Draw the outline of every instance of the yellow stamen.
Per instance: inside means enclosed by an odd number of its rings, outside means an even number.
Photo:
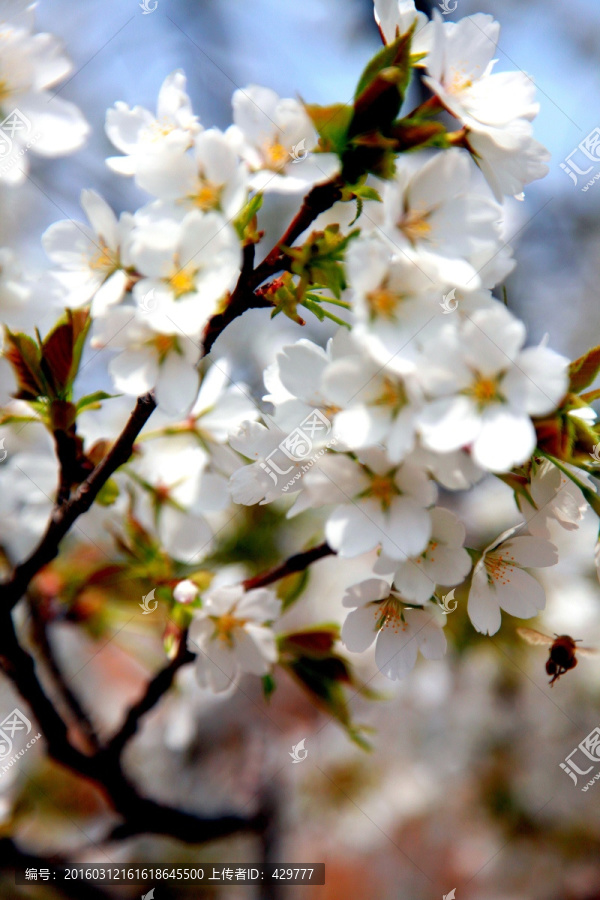
[[[9,98],[13,92],[6,79],[0,79],[0,103],[1,103]]]
[[[379,631],[389,628],[396,634],[401,630],[404,631],[407,626],[401,615],[402,611],[402,606],[394,596],[390,595],[389,597],[382,601],[373,604],[373,611],[376,622],[375,626]]]
[[[276,139],[269,143],[263,145],[263,158],[265,167],[274,171],[280,171],[290,159],[290,154],[284,145]]]
[[[372,479],[368,493],[380,500],[383,506],[388,507],[391,503],[393,497],[400,493],[392,477],[390,476],[379,476],[375,475]]]
[[[173,335],[161,334],[157,334],[152,338],[151,343],[156,349],[162,362],[169,352],[177,347],[177,338]]]
[[[174,294],[176,299],[178,299],[186,294],[193,292],[195,289],[195,280],[198,270],[191,267],[175,269],[172,274],[168,279],[169,285]]]
[[[497,402],[503,399],[499,389],[498,379],[487,377],[477,373],[472,385],[467,389],[466,393],[474,399],[481,408],[492,403]]]
[[[188,197],[197,207],[203,211],[207,211],[218,207],[220,203],[220,199],[223,188],[222,186],[203,179],[199,179],[198,188],[196,192]]]
[[[387,319],[394,319],[397,308],[403,298],[400,294],[382,286],[368,293],[366,297],[370,310],[372,318],[379,317]]]
[[[393,409],[399,409],[406,405],[407,399],[403,384],[399,381],[395,381],[388,377],[384,377],[381,392],[373,404],[376,405],[391,407]]]
[[[402,217],[398,223],[398,228],[411,243],[415,243],[428,237],[432,231],[432,227],[427,220],[430,214],[426,211],[413,210],[408,212]]]
[[[100,238],[99,241],[99,251],[88,263],[90,269],[108,274],[116,270],[119,266],[118,256],[112,251],[108,247]]]
[[[238,618],[230,613],[227,613],[219,617],[212,617],[215,625],[215,635],[218,639],[232,643],[233,637],[233,633],[237,628],[242,628],[246,620]]]

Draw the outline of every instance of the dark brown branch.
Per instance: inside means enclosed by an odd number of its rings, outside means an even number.
[[[281,565],[267,572],[257,575],[245,580],[242,584],[247,591],[256,588],[266,586],[290,574],[302,571],[309,565],[327,556],[336,554],[335,552],[327,543],[323,543],[309,550],[293,555]]]
[[[110,839],[123,838],[132,834],[151,833],[171,836],[187,843],[205,842],[241,831],[260,831],[264,825],[261,815],[249,818],[232,815],[205,818],[141,797],[135,787],[122,772],[119,759],[109,752],[101,751],[92,756],[87,756],[75,749],[68,740],[66,726],[43,689],[36,675],[33,658],[19,645],[10,616],[0,636],[0,653],[5,671],[30,707],[47,741],[48,754],[58,762],[95,783],[111,806],[122,816],[124,822],[113,831]]]
[[[203,337],[203,355],[207,355],[223,330],[235,319],[248,310],[254,308],[269,308],[272,304],[263,296],[254,292],[264,281],[288,267],[289,259],[281,250],[281,246],[291,246],[294,242],[320,214],[328,209],[341,198],[343,183],[340,178],[335,178],[330,181],[317,185],[307,194],[299,211],[282,237],[263,261],[254,269],[244,265],[241,275],[224,312],[212,317],[206,327]]]
[[[0,587],[0,660],[4,670],[31,708],[47,741],[49,756],[95,783],[111,805],[125,820],[112,833],[112,839],[143,833],[165,834],[189,843],[208,841],[243,830],[262,831],[265,826],[264,815],[245,818],[233,815],[205,818],[143,798],[121,769],[121,752],[137,730],[141,717],[154,706],[171,686],[177,670],[195,657],[183,644],[175,660],[151,680],[143,697],[130,710],[120,730],[106,747],[89,756],[74,748],[68,738],[67,726],[45,693],[36,675],[34,659],[19,645],[10,612],[25,593],[35,575],[57,556],[61,542],[79,516],[89,510],[101,489],[118,468],[129,460],[136,439],[156,407],[153,391],[139,397],[124,429],[105,457],[72,494],[69,473],[74,446],[64,447],[57,438],[57,449],[61,472],[58,500],[44,534],[32,554],[14,569],[11,578]],[[271,306],[269,302],[254,291],[268,278],[286,267],[286,258],[281,247],[291,245],[320,214],[341,198],[342,181],[335,179],[313,188],[305,198],[302,207],[279,242],[260,265],[254,269],[254,246],[245,248],[242,272],[225,312],[211,318],[205,331],[202,355],[206,355],[227,325],[250,308]],[[302,570],[311,563],[334,552],[324,544],[303,553],[297,554],[276,569],[243,582],[246,589],[270,584],[288,574]]]
[[[105,752],[118,758],[128,741],[135,735],[141,718],[155,706],[171,686],[178,670],[195,659],[195,655],[186,649],[186,634],[184,633],[181,638],[178,652],[174,659],[164,668],[158,672],[148,684],[145,692],[141,699],[130,708],[120,729],[109,742]]]
[[[116,470],[130,458],[135,440],[156,407],[154,393],[150,392],[138,398],[134,409],[124,429],[108,453],[79,487],[69,501],[55,508],[45,532],[38,545],[29,558],[15,568],[9,581],[0,586],[0,608],[4,611],[10,610],[22,597],[34,576],[47,564],[57,556],[60,543],[78,517],[90,509],[99,492]]]
[[[62,672],[55,658],[48,632],[48,624],[34,600],[28,596],[28,603],[32,619],[32,631],[33,639],[52,678],[56,689],[58,693],[76,721],[78,726],[88,743],[91,751],[99,750],[100,744],[92,723],[87,713],[65,680]]]
[[[285,257],[280,250],[282,246],[290,247],[321,213],[331,208],[342,196],[343,180],[338,176],[329,181],[317,185],[307,194],[299,211],[280,240],[254,272],[252,287],[256,288],[267,278],[281,270],[281,264]]]
[[[130,708],[123,724],[108,745],[105,752],[115,757],[120,755],[128,741],[135,735],[141,718],[155,706],[171,686],[178,670],[195,659],[195,654],[186,648],[186,633],[181,638],[179,650],[175,658],[150,681],[142,698]],[[311,564],[335,552],[325,543],[324,543],[307,551],[294,555],[278,567],[243,581],[243,587],[248,590],[268,585],[290,574],[301,571]]]

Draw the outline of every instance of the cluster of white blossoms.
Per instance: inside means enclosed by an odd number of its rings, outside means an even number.
[[[28,0],[3,0],[0,9],[0,183],[19,184],[24,181],[29,168],[28,151],[44,157],[58,157],[74,152],[82,146],[89,132],[87,123],[78,108],[50,91],[72,72],[72,64],[64,53],[60,41],[49,33],[34,33],[34,4]]]
[[[389,679],[403,678],[415,663],[418,649],[428,658],[441,658],[446,648],[441,592],[463,584],[474,629],[493,635],[501,625],[501,610],[524,619],[536,615],[545,603],[543,589],[526,569],[554,565],[558,552],[549,539],[548,519],[575,529],[587,506],[571,471],[537,455],[536,418],[553,414],[569,389],[568,361],[544,345],[526,348],[525,326],[492,294],[515,265],[503,235],[503,201],[546,173],[547,151],[533,139],[531,123],[537,112],[532,80],[522,72],[493,72],[499,26],[489,15],[474,15],[454,23],[417,13],[413,0],[375,0],[376,19],[389,46],[412,30],[411,65],[420,68],[431,94],[424,119],[441,110],[453,117],[457,129],[411,153],[397,152],[392,170],[366,176],[353,196],[343,196],[316,219],[295,245],[297,253],[310,234],[346,236],[343,253],[316,275],[289,262],[280,266],[288,293],[310,283],[314,303],[337,303],[346,321],[324,347],[303,338],[280,350],[264,373],[265,395],[255,405],[244,388],[232,389],[227,358],[213,363],[202,383],[198,363],[207,324],[225,309],[239,279],[249,242],[261,245],[260,215],[248,233],[263,195],[274,192],[303,196],[314,186],[345,177],[343,153],[334,153],[302,103],[256,85],[234,92],[232,127],[205,129],[193,111],[182,72],[169,75],[160,89],[156,113],[119,102],[107,112],[106,133],[118,152],[106,161],[113,172],[132,178],[151,198],[140,210],[118,216],[94,190],[83,190],[81,202],[88,222],[61,221],[49,227],[42,240],[51,262],[56,304],[70,309],[89,308],[92,319],[91,346],[109,352],[108,372],[116,391],[134,397],[154,389],[159,407],[159,427],[146,433],[126,471],[137,497],[139,520],[154,530],[164,550],[181,563],[205,556],[214,532],[243,505],[279,503],[289,518],[319,508],[325,540],[340,559],[364,556],[373,575],[346,591],[341,639],[350,651],[362,652],[374,643],[376,664]],[[275,591],[220,584],[199,595],[193,581],[183,579],[173,597],[195,611],[189,637],[202,685],[225,691],[244,671],[265,676],[277,658],[275,624],[281,607]],[[489,473],[507,480],[519,469],[519,507],[525,521],[484,549],[465,548],[465,525],[445,505],[439,490],[467,490]],[[38,46],[36,66],[52,62],[54,81],[66,71],[49,36],[30,37],[25,10],[3,40]],[[27,299],[13,259],[7,255],[0,282],[0,305],[8,323],[13,306],[21,315]],[[371,134],[356,140],[357,146],[386,146]],[[345,270],[335,286],[326,280],[337,264]],[[15,511],[26,505],[14,483]],[[595,487],[578,474],[583,492]],[[33,79],[37,91],[50,75]]]

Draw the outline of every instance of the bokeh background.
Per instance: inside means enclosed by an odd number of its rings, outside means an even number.
[[[105,846],[106,810],[96,793],[31,750],[13,778],[0,780],[0,829],[35,854],[70,853],[76,861],[178,863],[275,861],[327,863],[327,885],[316,888],[295,887],[261,896],[327,900],[373,897],[379,900],[438,900],[455,888],[457,900],[590,900],[600,897],[600,786],[582,795],[558,765],[600,720],[600,661],[586,660],[550,690],[544,670],[545,650],[519,645],[515,620],[505,614],[501,631],[491,639],[476,635],[466,619],[464,603],[448,618],[449,654],[443,662],[419,662],[412,676],[398,686],[380,679],[369,656],[356,660],[360,677],[386,696],[374,704],[356,696],[351,703],[355,719],[372,727],[373,753],[360,751],[290,683],[283,680],[268,707],[253,683],[229,700],[216,700],[197,690],[191,670],[183,672],[175,691],[146,721],[126,760],[137,783],[150,795],[204,811],[250,810],[268,802],[273,820],[266,839],[241,838],[195,849],[154,837]],[[81,106],[92,126],[91,140],[75,157],[50,162],[32,158],[31,178],[21,189],[1,191],[0,243],[18,249],[31,268],[45,268],[39,234],[57,218],[79,218],[79,192],[93,186],[118,210],[138,208],[146,199],[131,183],[110,173],[103,161],[112,151],[103,131],[105,109],[119,99],[154,109],[160,83],[173,68],[184,68],[195,110],[205,125],[228,126],[232,90],[255,82],[286,95],[322,103],[350,99],[358,74],[379,46],[370,0],[160,0],[154,13],[143,16],[136,0],[40,0],[37,27],[61,35],[75,64],[72,76],[60,94]],[[524,202],[507,202],[506,240],[514,245],[518,267],[507,283],[509,306],[527,322],[532,343],[548,334],[551,346],[573,358],[600,340],[600,182],[583,193],[560,168],[560,163],[600,121],[600,5],[594,0],[502,0],[460,0],[450,20],[475,12],[492,12],[502,23],[498,69],[524,68],[537,83],[541,107],[535,134],[553,153],[548,178],[527,188]],[[110,733],[162,659],[155,631],[136,622],[111,639],[62,624],[51,635],[71,686],[88,705],[103,735]],[[542,573],[549,604],[535,626],[600,644],[600,589],[592,563],[597,524],[590,515],[577,534],[555,533],[562,555],[558,568]],[[264,311],[253,311],[222,338],[217,354],[234,349],[236,373],[260,393],[260,372],[278,346],[304,336],[325,340],[325,327],[300,329],[288,321],[269,324]],[[288,621],[340,619],[343,588],[360,576],[362,563],[323,560],[311,569],[303,603]],[[517,520],[510,491],[492,478],[458,503],[473,540],[483,543]],[[289,554],[318,531],[317,517],[279,534],[263,516],[256,524],[258,538],[252,550],[257,567]],[[255,898],[253,887],[157,891],[157,897]],[[2,897],[49,898],[58,895],[40,886],[16,890],[9,875],[0,882]],[[273,199],[265,211],[267,228],[276,229],[292,211],[286,201]],[[287,753],[303,737],[309,753],[303,764],[293,765]],[[106,360],[91,360],[86,376],[96,389]],[[106,890],[107,896],[138,897],[140,889]],[[15,699],[3,688],[2,709]]]

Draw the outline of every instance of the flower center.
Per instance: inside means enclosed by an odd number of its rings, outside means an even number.
[[[195,278],[199,270],[190,266],[182,268],[175,268],[168,280],[169,285],[174,294],[176,299],[178,299],[187,294],[195,291]]]
[[[453,95],[457,95],[472,86],[472,81],[466,74],[464,70],[458,69],[454,69],[452,72],[451,79],[445,85],[447,92]]]
[[[399,495],[399,491],[392,476],[391,475],[381,476],[376,475],[372,477],[371,484],[367,492],[370,495],[378,499],[385,508],[389,507],[394,496]]]
[[[514,556],[509,556],[507,551],[502,551],[496,556],[487,555],[485,558],[485,566],[489,584],[495,582],[504,585],[510,583],[510,575],[515,571],[514,560]]]
[[[372,318],[378,317],[389,319],[394,319],[397,307],[403,299],[401,295],[385,287],[380,287],[366,294],[367,303],[368,303]]]
[[[404,631],[407,627],[405,622],[402,617],[402,605],[392,594],[388,598],[373,604],[373,611],[375,619],[375,626],[378,631],[389,628],[396,634],[401,630]]]
[[[201,211],[207,211],[219,207],[221,194],[223,189],[223,185],[216,184],[206,179],[199,178],[197,191],[188,197]]]
[[[428,221],[429,211],[410,210],[399,221],[397,226],[409,241],[414,244],[421,240],[427,239],[432,230],[432,226]]]
[[[157,141],[166,136],[175,130],[174,124],[165,119],[161,121],[157,120],[151,123],[149,127],[149,133],[151,141]]]
[[[214,637],[231,644],[233,643],[233,634],[235,630],[243,627],[246,621],[237,617],[230,613],[226,613],[219,617],[211,617],[215,627],[215,632]]]
[[[381,390],[373,405],[382,406],[387,406],[397,411],[404,407],[407,403],[407,399],[403,384],[399,381],[395,381],[388,377],[384,377]]]
[[[497,378],[484,376],[479,373],[475,373],[475,379],[465,393],[474,399],[480,408],[482,408],[492,403],[499,402],[504,400],[499,388],[499,379]]]
[[[170,352],[177,349],[177,340],[174,335],[162,334],[156,334],[149,342],[157,351],[161,363]]]
[[[119,262],[118,255],[111,251],[103,240],[99,238],[99,251],[90,260],[88,265],[91,270],[103,273],[106,275],[110,274],[119,268]]]
[[[263,157],[265,167],[274,171],[280,171],[286,164],[290,157],[287,148],[280,142],[276,138],[271,142],[263,145]]]

